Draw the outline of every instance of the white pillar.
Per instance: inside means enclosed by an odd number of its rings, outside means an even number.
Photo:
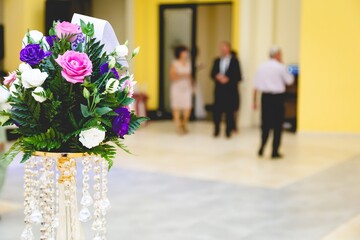
[[[241,85],[241,100],[240,123],[240,127],[249,127],[258,126],[260,122],[260,116],[258,109],[255,113],[252,107],[253,105],[253,78],[257,67],[260,63],[268,58],[268,50],[273,43],[274,37],[274,12],[275,0],[242,0],[240,7],[240,57],[243,73],[243,81]]]

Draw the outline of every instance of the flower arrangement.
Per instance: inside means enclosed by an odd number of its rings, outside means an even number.
[[[136,48],[129,57],[127,43],[115,48],[113,52],[109,53],[103,51],[103,45],[94,36],[94,25],[81,21],[80,25],[60,21],[54,23],[49,32],[49,36],[44,36],[41,32],[34,30],[29,31],[24,38],[20,58],[22,62],[17,70],[8,75],[0,86],[0,101],[9,103],[11,107],[8,111],[1,111],[0,115],[8,119],[2,123],[3,126],[16,125],[15,133],[20,136],[0,161],[5,161],[6,164],[10,163],[19,152],[25,152],[21,162],[26,161],[35,151],[58,152],[84,152],[90,154],[99,155],[108,161],[110,169],[116,153],[115,145],[128,152],[123,142],[125,135],[133,134],[147,118],[138,116],[130,110],[129,106],[133,101],[133,88],[136,82],[125,66],[121,65],[118,60],[126,58],[130,60],[138,54],[140,48]]]

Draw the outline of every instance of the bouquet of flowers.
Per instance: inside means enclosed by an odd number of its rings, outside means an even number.
[[[8,111],[1,111],[0,115],[8,120],[2,122],[3,126],[16,125],[15,133],[20,136],[7,153],[3,155],[0,161],[8,165],[19,152],[24,152],[22,162],[26,161],[35,151],[54,152],[78,152],[99,155],[108,161],[110,169],[116,153],[116,145],[128,152],[123,142],[124,136],[133,134],[147,118],[138,116],[130,110],[129,106],[134,100],[132,96],[135,83],[133,75],[129,74],[127,67],[119,63],[121,58],[130,60],[138,54],[140,48],[136,48],[129,57],[127,43],[117,46],[112,53],[104,52],[102,43],[94,37],[94,24],[81,22],[81,26],[67,22],[54,22],[48,36],[44,36],[41,32],[34,30],[29,31],[23,39],[23,47],[19,54],[22,62],[17,70],[9,74],[0,86],[0,101],[7,102],[12,106]]]

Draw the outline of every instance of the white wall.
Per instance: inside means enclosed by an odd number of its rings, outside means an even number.
[[[254,111],[252,107],[253,99],[253,79],[257,66],[268,58],[268,49],[274,44],[279,45],[282,49],[285,64],[299,62],[299,45],[300,23],[300,8],[301,0],[241,0],[240,13],[240,58],[242,63],[244,80],[241,86],[242,99],[240,117],[240,125],[243,127],[258,126],[260,122],[260,115],[259,110]]]
[[[274,43],[282,47],[283,51],[283,55],[285,63],[298,63],[299,61],[300,32],[300,24],[301,16],[300,18],[301,10],[301,0],[276,0],[275,2],[276,6],[275,10]]]

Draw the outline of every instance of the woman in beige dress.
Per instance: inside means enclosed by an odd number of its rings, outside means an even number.
[[[175,48],[175,59],[171,65],[170,70],[170,77],[171,81],[170,94],[171,106],[173,114],[173,119],[179,134],[184,134],[188,132],[187,126],[189,119],[191,111],[192,105],[192,93],[193,93],[191,69],[191,63],[189,60],[189,52],[187,47],[183,46],[179,46]]]

